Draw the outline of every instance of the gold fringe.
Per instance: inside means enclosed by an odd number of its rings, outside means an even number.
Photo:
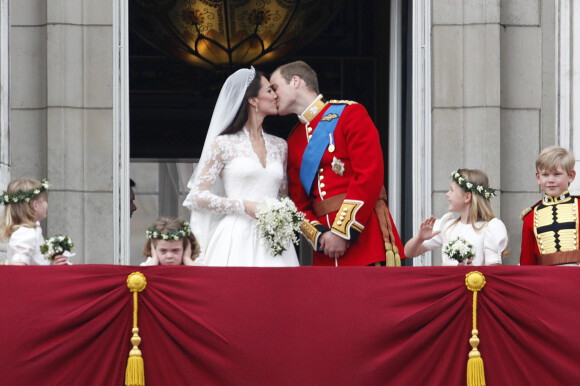
[[[399,252],[397,246],[393,244],[393,249],[395,261],[395,266],[397,267],[401,267],[401,260]]]
[[[394,253],[392,249],[392,245],[389,243],[385,243],[386,255],[386,266],[391,267],[395,266],[395,257]]]
[[[139,330],[137,321],[138,319],[138,293],[144,290],[147,284],[145,276],[139,272],[134,272],[129,275],[127,279],[127,285],[129,289],[133,294],[133,326],[132,331],[133,335],[131,341],[133,347],[129,354],[125,377],[125,385],[130,386],[145,386],[144,371],[144,363],[141,351],[138,347],[141,342],[141,339],[138,334]]]
[[[472,348],[469,354],[469,357],[467,365],[467,386],[485,386],[485,381],[484,366],[481,354],[478,349],[479,342],[477,326],[477,293],[486,285],[485,277],[479,271],[472,271],[466,275],[466,285],[468,289],[473,292],[472,318],[473,322],[472,336],[469,341]]]
[[[386,262],[385,266],[390,267],[400,267],[401,265],[401,261],[397,246],[388,242],[385,242],[386,258]]]

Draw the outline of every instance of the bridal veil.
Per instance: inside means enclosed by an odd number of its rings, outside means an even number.
[[[210,156],[210,150],[214,141],[233,121],[239,109],[248,86],[255,77],[255,70],[252,66],[250,69],[241,69],[229,76],[222,87],[215,106],[209,128],[206,137],[198,166],[203,163],[206,158]],[[191,229],[201,246],[201,256],[205,253],[208,244],[216,225],[223,216],[216,213],[194,209],[189,194],[182,205],[192,210],[190,222]],[[212,186],[211,192],[217,195],[224,196],[224,190],[223,183],[219,177]],[[190,190],[193,186],[195,181],[198,176],[200,168],[196,167],[187,185]]]

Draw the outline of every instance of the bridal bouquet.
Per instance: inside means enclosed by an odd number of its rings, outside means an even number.
[[[68,235],[54,235],[56,236],[46,239],[40,247],[41,252],[42,252],[46,259],[50,261],[54,260],[55,256],[64,254],[67,250],[69,252],[74,249],[74,245],[72,241]]]
[[[449,256],[449,258],[456,260],[459,262],[469,259],[475,255],[475,250],[472,244],[471,244],[462,237],[458,237],[449,241],[443,246],[443,252]]]
[[[295,232],[299,231],[301,223],[304,221],[304,214],[298,211],[294,203],[287,196],[279,199],[268,198],[258,204],[256,212],[257,222],[257,231],[259,235],[265,239],[267,247],[271,250],[272,255],[275,256],[282,254],[290,243],[298,244],[298,238]]]

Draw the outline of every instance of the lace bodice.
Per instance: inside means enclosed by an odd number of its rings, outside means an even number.
[[[229,135],[220,135],[215,139],[207,156],[200,160],[198,167],[200,171],[192,186],[187,200],[191,209],[207,211],[223,214],[245,214],[243,200],[247,200],[259,202],[268,197],[277,197],[287,194],[286,164],[287,158],[287,144],[283,139],[263,133],[267,154],[265,168],[261,163],[251,144],[248,131],[244,128],[241,132]],[[210,190],[219,176],[223,182],[225,192],[224,196],[215,195]]]

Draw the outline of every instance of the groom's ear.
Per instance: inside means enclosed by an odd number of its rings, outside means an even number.
[[[299,76],[295,75],[291,78],[290,84],[292,87],[297,88],[299,86],[301,79]]]

